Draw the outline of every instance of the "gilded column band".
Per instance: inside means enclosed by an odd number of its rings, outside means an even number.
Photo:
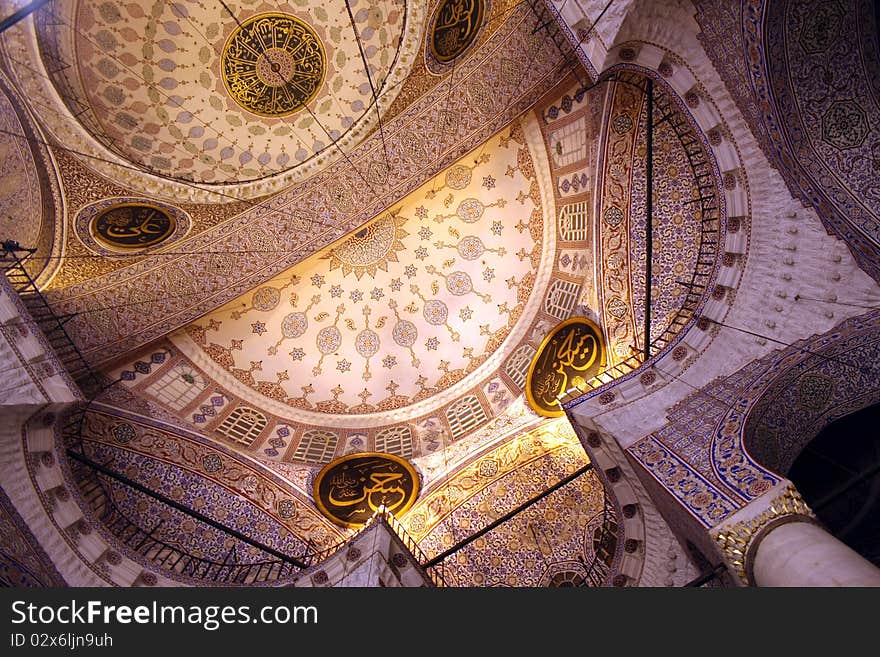
[[[772,500],[764,511],[754,517],[740,521],[717,532],[713,536],[728,563],[744,585],[755,586],[752,570],[755,554],[763,536],[774,527],[787,522],[801,521],[816,522],[816,517],[792,484],[788,484],[786,488]]]

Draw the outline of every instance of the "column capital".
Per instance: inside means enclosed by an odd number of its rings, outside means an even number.
[[[789,480],[783,480],[768,492],[740,509],[709,531],[713,539],[719,547],[724,559],[743,585],[756,586],[753,571],[754,557],[761,540],[772,529],[782,524],[796,521],[818,523],[815,515]]]

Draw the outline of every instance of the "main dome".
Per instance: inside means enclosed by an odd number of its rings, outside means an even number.
[[[76,121],[82,141],[75,146],[89,155],[112,154],[129,166],[161,179],[251,197],[273,192],[323,167],[359,142],[377,122],[373,89],[383,110],[392,102],[411,66],[418,46],[423,10],[400,0],[369,3],[351,1],[351,20],[344,0],[323,0],[313,6],[304,0],[269,4],[258,0],[245,0],[225,10],[223,5],[163,0],[122,4],[98,0],[60,4],[36,15],[36,38],[42,61],[64,111],[48,121],[57,124]],[[71,66],[59,66],[59,62],[76,62]]]

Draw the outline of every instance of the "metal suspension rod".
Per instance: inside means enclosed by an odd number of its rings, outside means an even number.
[[[269,554],[303,569],[308,568],[307,564],[295,557],[291,557],[275,549],[258,542],[251,538],[171,499],[142,485],[126,476],[105,467],[86,456],[71,449],[66,449],[68,456],[126,485],[198,520],[207,524]]]
[[[683,585],[685,587],[700,587],[704,584],[712,580],[717,578],[726,570],[726,566],[722,563],[714,567],[711,571],[703,573],[693,580]]]
[[[592,462],[588,464],[558,482],[535,497],[529,500],[473,534],[427,562],[423,565],[426,569],[436,565],[444,560],[449,556],[513,517],[522,511],[526,509],[572,481],[582,475],[593,467]]]
[[[647,83],[647,146],[646,169],[646,260],[645,283],[644,351],[644,362],[650,360],[651,330],[651,304],[653,233],[653,137],[654,126],[653,115],[654,104],[653,79],[648,76]]]
[[[49,2],[49,0],[34,0],[18,10],[0,22],[0,34],[1,34],[20,21]]]

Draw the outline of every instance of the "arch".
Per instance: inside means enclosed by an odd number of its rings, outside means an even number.
[[[446,412],[446,417],[449,424],[451,433],[453,440],[458,438],[466,434],[478,426],[488,421],[488,417],[479,400],[475,395],[467,395],[448,408]]]
[[[869,320],[845,322],[840,328],[809,343],[778,372],[750,409],[743,426],[743,446],[761,465],[772,471],[785,474],[810,442],[828,425],[838,419],[880,402],[880,377],[875,364],[880,362],[880,326]]]
[[[247,446],[251,445],[257,437],[261,434],[267,423],[267,417],[255,409],[245,406],[239,406],[230,413],[216,429],[220,433],[237,443]]]
[[[699,217],[693,218],[695,229],[701,234],[694,269],[666,278],[674,285],[683,278],[688,278],[680,292],[662,314],[652,292],[651,356],[648,361],[632,347],[644,337],[642,327],[628,328],[616,337],[609,332],[609,348],[616,358],[607,370],[579,390],[571,392],[563,401],[563,408],[570,409],[590,400],[614,399],[605,394],[626,381],[639,376],[653,365],[664,362],[666,367],[678,370],[682,359],[673,357],[674,350],[685,340],[693,350],[700,351],[710,340],[709,323],[698,321],[703,317],[722,320],[729,310],[731,296],[726,299],[720,293],[727,288],[735,290],[743,272],[737,260],[747,249],[749,230],[747,215],[749,211],[748,182],[737,151],[729,139],[710,139],[710,134],[727,132],[721,112],[680,57],[654,44],[642,44],[623,58],[624,47],[616,46],[609,51],[609,64],[593,87],[608,83],[619,83],[625,87],[645,89],[645,79],[653,81],[655,96],[654,110],[664,125],[674,123],[675,136],[687,156],[684,165],[699,188]],[[644,303],[644,286],[642,281],[632,304],[611,293],[600,305],[602,312],[621,327],[630,327]],[[610,203],[608,217],[603,212],[597,213],[597,222],[604,222],[613,228],[620,226],[627,213]],[[725,169],[739,171],[743,182],[729,189],[723,183],[721,161],[726,162]],[[660,269],[655,262],[654,287],[665,288],[656,281]],[[619,125],[620,134],[631,132],[631,125]],[[703,90],[697,99],[690,97],[694,88]],[[600,177],[596,190],[601,190],[606,183]],[[606,162],[599,165],[600,172],[609,169]],[[729,212],[747,216],[729,218]],[[675,60],[675,68],[667,63]],[[621,258],[617,268],[625,261]]]
[[[293,455],[293,459],[312,463],[325,464],[331,461],[335,453],[339,438],[339,434],[328,431],[319,429],[312,429],[304,432],[300,441]]]
[[[592,231],[592,223],[588,203],[584,201],[564,205],[560,211],[559,220],[559,232],[561,241],[585,241],[589,239]]]
[[[411,457],[413,454],[413,444],[411,430],[406,426],[395,426],[380,431],[376,434],[375,441],[375,449],[379,452],[384,452],[404,457]]]
[[[537,351],[529,344],[524,344],[517,349],[508,359],[505,365],[504,371],[519,390],[523,389],[531,361]]]
[[[574,282],[556,279],[552,282],[546,298],[545,305],[545,311],[556,319],[563,320],[568,318],[576,304],[579,291],[580,291],[580,284]]]

